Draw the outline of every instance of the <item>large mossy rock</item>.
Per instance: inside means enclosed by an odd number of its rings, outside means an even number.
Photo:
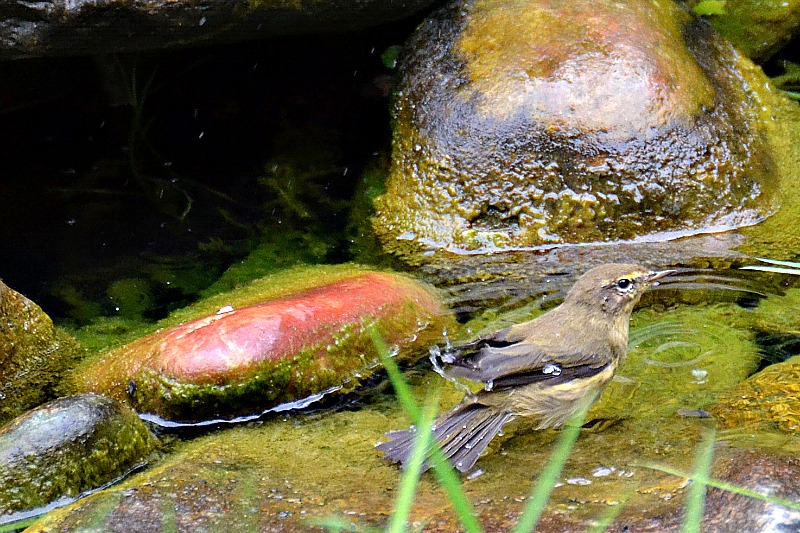
[[[55,396],[55,389],[61,374],[83,354],[83,350],[74,339],[56,328],[48,315],[32,301],[0,282],[0,424]]]
[[[75,498],[87,491],[119,478],[145,459],[154,449],[156,441],[139,418],[130,410],[107,398],[91,394],[58,399],[41,406],[17,418],[0,428],[0,522],[13,517],[15,513],[46,505],[61,498]]]
[[[754,61],[763,61],[768,59],[789,42],[800,27],[800,0],[725,0],[723,12],[709,15],[708,20],[717,30]],[[692,0],[686,3],[695,7],[700,0]]]
[[[101,393],[127,403],[140,412],[153,414],[170,421],[195,422],[257,414],[283,403],[311,399],[320,394],[351,391],[373,373],[379,359],[368,330],[372,326],[403,362],[417,358],[452,325],[450,314],[445,311],[434,289],[403,275],[364,270],[348,264],[336,267],[300,268],[258,280],[241,289],[212,298],[173,317],[172,322],[182,318],[180,325],[173,325],[89,361],[72,374],[72,386],[77,391]]]
[[[520,247],[640,239],[655,240],[752,224],[774,211],[776,184],[798,164],[784,149],[787,135],[776,123],[776,106],[784,105],[762,72],[703,21],[674,1],[570,2],[470,0],[451,3],[423,23],[409,41],[395,103],[393,161],[385,192],[376,202],[375,230],[387,250],[406,257],[442,248],[459,252],[508,250]]]

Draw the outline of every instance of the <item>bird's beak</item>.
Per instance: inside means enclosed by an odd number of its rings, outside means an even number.
[[[645,283],[653,283],[660,279],[678,272],[675,270],[663,270],[661,271],[654,271],[650,273],[645,276]]]

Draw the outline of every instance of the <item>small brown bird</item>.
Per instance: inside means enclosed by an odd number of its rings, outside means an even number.
[[[450,367],[441,372],[447,377],[464,378],[485,384],[484,389],[476,394],[468,394],[460,404],[435,422],[433,432],[445,455],[460,472],[469,470],[504,424],[515,417],[530,417],[539,422],[536,430],[561,426],[602,392],[613,377],[627,350],[630,315],[645,290],[657,280],[674,273],[674,270],[654,271],[635,264],[608,264],[593,268],[579,278],[558,307],[532,320],[493,333],[439,355],[431,354],[434,365],[440,369],[442,362]],[[376,445],[389,460],[406,464],[416,435],[413,427],[407,430],[387,433],[392,440]]]

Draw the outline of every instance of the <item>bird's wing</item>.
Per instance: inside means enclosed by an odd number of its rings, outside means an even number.
[[[550,381],[554,384],[568,381],[572,379],[589,377],[602,371],[612,360],[611,354],[589,349],[579,350],[566,346],[550,346],[528,340],[514,342],[506,340],[505,334],[498,332],[500,334],[482,338],[457,348],[442,356],[442,361],[449,365],[445,372],[450,376],[469,379],[473,381],[487,383],[487,389],[497,390],[503,388],[520,386],[536,382]]]

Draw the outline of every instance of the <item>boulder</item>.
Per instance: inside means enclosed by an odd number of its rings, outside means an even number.
[[[366,329],[373,325],[402,361],[414,360],[442,335],[450,320],[432,288],[402,275],[365,270],[346,266],[297,269],[257,281],[241,290],[213,298],[216,310],[209,310],[207,301],[187,313],[191,318],[177,326],[166,328],[91,360],[72,375],[75,390],[101,393],[127,403],[139,411],[172,421],[195,422],[257,414],[286,402],[310,399],[323,393],[352,391],[364,379],[371,375],[380,360]]]
[[[62,372],[76,361],[84,352],[76,340],[55,327],[49,316],[34,302],[0,282],[0,423],[7,421],[31,408],[55,397],[55,389]]]
[[[760,0],[725,0],[723,10],[709,15],[707,19],[719,32],[727,38],[740,50],[755,61],[766,61],[791,40],[800,25],[800,0],[783,0],[779,2]],[[686,3],[695,7],[700,0],[692,0]]]
[[[800,355],[781,363],[771,365],[745,380],[732,390],[720,396],[711,410],[719,420],[721,426],[727,428],[745,427],[756,428],[775,427],[789,433],[797,433],[800,427]]]
[[[574,2],[471,0],[450,3],[423,23],[409,41],[394,105],[393,162],[385,193],[377,199],[373,226],[385,249],[407,259],[444,248],[459,253],[493,252],[576,243],[666,239],[698,233],[719,231],[756,223],[776,210],[775,190],[781,178],[797,162],[785,165],[787,134],[776,125],[776,106],[783,102],[762,72],[703,21],[672,1]]]
[[[86,491],[97,488],[122,476],[147,458],[156,445],[156,440],[135,413],[110,399],[91,394],[58,399],[43,405],[15,419],[0,429],[0,523],[10,521],[24,511],[43,506],[57,500],[67,504]]]

